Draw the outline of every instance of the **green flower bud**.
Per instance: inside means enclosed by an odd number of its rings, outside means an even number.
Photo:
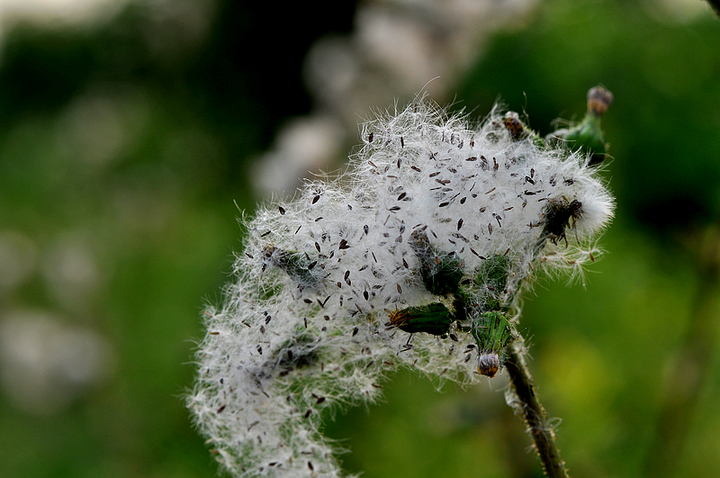
[[[420,262],[420,271],[425,288],[431,293],[435,295],[444,295],[456,292],[463,275],[463,261],[457,255],[440,252],[430,244],[425,228],[420,228],[412,233],[410,237],[410,245]]]
[[[505,313],[498,311],[484,312],[473,323],[471,327],[471,333],[476,341],[478,348],[478,370],[481,374],[492,378],[497,372],[501,364],[501,357],[503,349],[515,338],[513,328]]]
[[[598,86],[588,91],[587,113],[580,123],[568,129],[559,129],[548,136],[548,140],[561,141],[565,143],[573,150],[578,150],[591,155],[590,165],[601,163],[608,149],[602,129],[600,119],[613,101],[613,94],[602,86]]]
[[[496,310],[502,307],[502,295],[507,285],[508,277],[512,269],[512,261],[508,255],[493,254],[483,263],[475,277],[475,283],[480,286],[486,289],[486,296],[483,305],[483,310]]]
[[[389,313],[390,323],[404,331],[410,333],[424,332],[429,334],[441,336],[447,333],[450,327],[452,320],[450,312],[442,303],[433,303],[423,306],[410,307]]]

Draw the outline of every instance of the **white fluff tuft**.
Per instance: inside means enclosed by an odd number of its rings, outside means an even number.
[[[227,286],[224,305],[207,310],[207,334],[197,353],[198,379],[187,401],[196,423],[220,461],[233,475],[249,477],[333,477],[343,475],[334,457],[335,448],[317,431],[329,408],[377,400],[384,373],[404,365],[434,376],[467,384],[479,381],[472,336],[460,323],[451,325],[450,338],[422,333],[409,334],[390,324],[390,314],[400,309],[440,302],[452,309],[450,298],[433,295],[423,286],[419,260],[410,243],[413,232],[424,230],[433,249],[457,257],[473,294],[483,294],[482,285],[471,279],[490,256],[508,256],[510,265],[501,305],[511,309],[534,271],[580,270],[583,261],[593,259],[591,241],[613,216],[613,199],[584,159],[567,151],[541,148],[530,139],[513,140],[496,110],[478,128],[471,128],[463,117],[449,116],[435,105],[419,100],[395,114],[385,114],[362,126],[363,145],[350,161],[348,172],[334,179],[309,181],[293,201],[276,201],[258,210],[254,218],[245,222],[248,238],[234,265],[237,281]]]

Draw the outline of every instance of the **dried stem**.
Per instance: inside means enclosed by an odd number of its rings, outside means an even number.
[[[522,352],[523,348],[523,341],[521,339],[507,347],[508,356],[505,365],[510,377],[512,385],[517,397],[519,410],[523,415],[529,432],[533,439],[536,450],[541,460],[547,478],[569,478],[565,466],[555,442],[555,437],[553,429],[548,423],[546,411],[538,399],[532,379]]]

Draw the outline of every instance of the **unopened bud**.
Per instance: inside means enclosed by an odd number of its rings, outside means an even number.
[[[598,117],[603,116],[614,100],[613,94],[603,86],[599,86],[589,89],[587,96],[587,104],[588,112],[593,114]]]

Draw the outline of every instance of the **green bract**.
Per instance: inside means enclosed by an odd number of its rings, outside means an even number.
[[[440,303],[434,303],[423,306],[410,307],[390,313],[389,316],[391,324],[408,333],[416,333],[421,332],[436,335],[443,335],[447,333],[450,327],[452,320],[450,313],[447,307]]]

